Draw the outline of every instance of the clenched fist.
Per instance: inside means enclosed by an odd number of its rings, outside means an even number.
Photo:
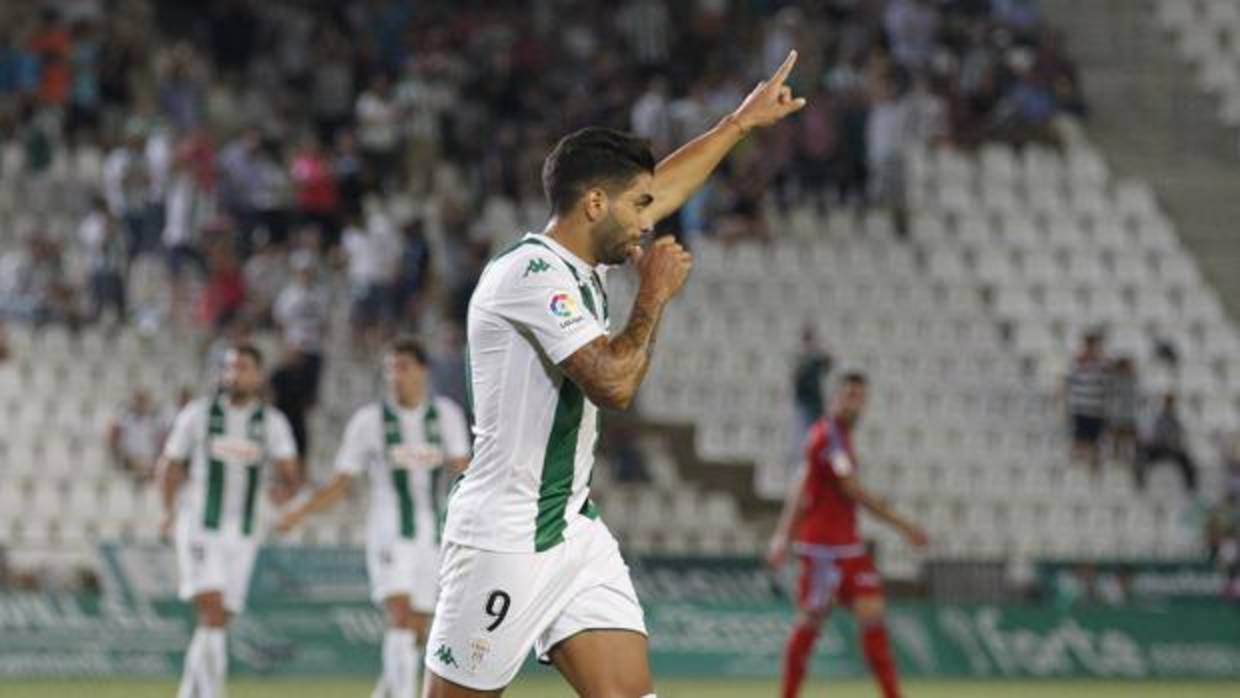
[[[648,248],[637,255],[637,263],[640,280],[639,294],[647,296],[653,301],[661,304],[667,302],[683,287],[692,266],[692,256],[682,245],[669,236],[657,238]]]

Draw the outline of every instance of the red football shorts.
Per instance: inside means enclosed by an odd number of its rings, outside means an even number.
[[[812,554],[800,554],[801,572],[798,594],[798,605],[805,610],[823,610],[834,604],[851,606],[856,599],[865,596],[881,596],[883,592],[880,579],[869,555],[864,553],[855,556],[841,557],[816,552]]]

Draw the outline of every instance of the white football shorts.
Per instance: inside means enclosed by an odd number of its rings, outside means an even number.
[[[644,617],[627,568],[614,537],[600,520],[594,520],[581,533],[544,552],[514,553],[489,551],[448,543],[444,547],[440,579],[441,590],[426,648],[427,668],[445,680],[475,690],[497,690],[510,684],[532,647],[541,661],[548,662],[548,654],[558,644],[586,630],[626,630],[646,635]]]
[[[367,569],[374,603],[381,605],[386,598],[402,594],[409,596],[413,611],[420,613],[430,613],[434,610],[438,593],[438,582],[440,555],[438,547],[432,543],[406,540],[369,541],[366,547]]]
[[[253,539],[210,533],[181,531],[177,532],[175,544],[178,565],[179,597],[187,601],[205,593],[217,591],[222,594],[225,609],[236,615],[244,610],[258,545]]]

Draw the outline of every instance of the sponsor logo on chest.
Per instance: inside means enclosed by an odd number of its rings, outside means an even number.
[[[438,465],[443,461],[444,455],[440,448],[424,444],[403,444],[388,448],[388,458],[393,467],[407,469],[432,468]]]
[[[246,465],[258,462],[263,456],[261,445],[248,439],[237,437],[223,436],[210,440],[210,457],[230,465]]]

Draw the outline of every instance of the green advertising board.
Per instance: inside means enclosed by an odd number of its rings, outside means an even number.
[[[1219,603],[1186,606],[1058,609],[1051,607],[896,604],[889,610],[888,627],[901,666],[909,676],[1191,678],[1240,678],[1240,608]],[[61,675],[175,675],[192,628],[188,606],[176,600],[171,553],[166,548],[129,546],[102,550],[104,594],[92,597],[0,593],[0,676]],[[239,673],[288,674],[376,674],[383,618],[368,600],[362,552],[353,548],[271,548],[261,551],[251,589],[250,606],[229,632],[232,665]],[[633,560],[633,577],[646,609],[654,671],[661,676],[727,675],[753,677],[777,675],[793,609],[784,592],[787,582],[770,575],[755,560],[650,558]],[[861,675],[865,671],[851,617],[840,612],[824,628],[812,669],[818,675]]]
[[[1207,561],[1180,562],[1174,561],[1094,561],[1088,562],[1051,560],[1037,565],[1037,575],[1044,598],[1059,606],[1086,603],[1113,605],[1181,604],[1195,603],[1216,604],[1219,599],[1236,592],[1228,589],[1230,581],[1222,569]]]

